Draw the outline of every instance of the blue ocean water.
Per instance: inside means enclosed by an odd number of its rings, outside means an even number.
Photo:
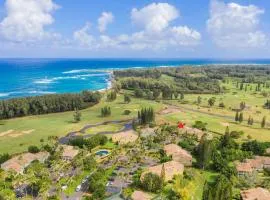
[[[0,98],[3,99],[27,96],[39,95],[57,93],[78,92],[82,90],[98,90],[108,88],[110,76],[109,70],[115,69],[136,68],[158,67],[169,66],[197,65],[212,64],[270,64],[270,60],[222,60],[200,59],[181,60],[177,59],[0,59]]]

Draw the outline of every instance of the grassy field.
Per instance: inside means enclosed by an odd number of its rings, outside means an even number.
[[[207,128],[212,131],[223,134],[228,124],[231,131],[236,130],[245,132],[244,136],[240,139],[246,140],[248,136],[261,141],[270,141],[270,110],[263,109],[263,105],[266,101],[267,97],[262,97],[261,92],[254,92],[255,84],[249,84],[247,91],[237,89],[236,84],[231,81],[222,84],[227,90],[225,94],[213,95],[201,95],[189,94],[185,95],[184,102],[173,100],[161,102],[133,98],[130,104],[123,103],[123,94],[118,95],[117,100],[113,102],[107,102],[104,98],[98,105],[81,111],[82,118],[79,123],[73,123],[73,112],[68,112],[44,115],[26,117],[0,121],[0,153],[15,153],[25,151],[29,145],[41,145],[40,139],[46,140],[50,135],[59,136],[63,136],[72,131],[77,131],[86,125],[98,123],[111,120],[116,120],[131,119],[137,116],[137,112],[140,108],[152,106],[157,111],[165,107],[167,103],[177,105],[182,112],[178,113],[173,113],[156,117],[158,122],[170,122],[175,124],[179,121],[185,121],[190,127],[197,119],[208,123]],[[122,124],[111,125],[111,124],[92,128],[87,130],[87,134],[92,134],[105,131],[117,131],[122,128]],[[241,124],[234,122],[235,112],[231,109],[238,108],[241,101],[245,102],[247,107],[243,112],[244,116],[244,120]],[[100,109],[106,105],[110,105],[112,112],[112,116],[104,118],[100,117]],[[259,126],[264,115],[268,117],[267,127],[263,129]],[[214,106],[210,108],[208,105],[208,99],[211,97],[216,97],[216,101]],[[247,125],[247,120],[250,115],[254,118],[254,126]],[[198,96],[202,96],[202,103],[198,106],[196,103]],[[124,110],[131,110],[131,115],[123,115]],[[221,108],[217,105],[222,102],[225,104],[225,108]],[[170,83],[169,78],[165,76],[161,79]],[[124,92],[132,94],[129,90]],[[253,90],[249,90],[252,86]]]
[[[69,131],[75,131],[79,130],[84,126],[88,124],[92,124],[112,120],[116,120],[131,119],[137,115],[137,111],[143,107],[152,106],[156,110],[162,109],[162,104],[154,101],[149,101],[140,99],[132,98],[131,103],[127,104],[123,103],[123,95],[119,95],[114,102],[107,102],[106,100],[102,100],[102,102],[95,106],[81,111],[82,117],[81,121],[78,123],[73,123],[73,112],[68,112],[44,115],[26,117],[0,121],[0,153],[15,153],[23,151],[27,149],[29,145],[36,145],[40,146],[41,144],[40,140],[43,139],[46,141],[48,137],[52,135],[57,136],[62,136],[66,135]],[[104,118],[100,117],[100,109],[106,105],[110,105],[113,114],[109,117]],[[131,115],[123,115],[123,111],[127,109],[131,111]],[[95,130],[90,130],[90,133],[95,133]]]
[[[122,123],[120,124],[110,124],[104,125],[93,127],[89,129],[87,129],[85,133],[88,134],[93,134],[101,132],[116,132],[121,130],[124,126],[124,124]]]
[[[224,134],[227,125],[229,126],[231,131],[235,130],[238,131],[244,131],[244,135],[241,139],[245,141],[249,135],[251,138],[256,139],[260,141],[270,141],[270,110],[264,109],[263,106],[267,99],[267,97],[262,97],[261,92],[257,92],[248,90],[246,91],[237,89],[235,84],[231,82],[226,84],[222,84],[227,88],[227,93],[223,94],[213,95],[201,95],[189,94],[185,95],[184,102],[176,100],[165,101],[164,103],[170,104],[178,106],[182,112],[178,113],[174,113],[163,116],[158,120],[164,121],[168,121],[174,123],[181,121],[185,122],[185,123],[190,126],[195,122],[193,121],[199,120],[208,123],[207,128],[211,131],[218,132],[216,133]],[[236,123],[234,119],[235,117],[235,111],[232,109],[238,108],[242,101],[246,103],[247,108],[243,111],[244,119],[243,123]],[[215,96],[216,100],[215,104],[212,108],[208,106],[208,99]],[[261,126],[261,121],[264,116],[268,118],[266,128],[262,129]],[[254,120],[254,124],[251,126],[247,125],[248,116],[252,116]],[[199,105],[197,105],[197,99],[199,95],[202,99],[202,103]],[[225,104],[225,108],[220,108],[218,104],[222,102]],[[248,88],[252,86],[253,89],[255,89],[255,84],[251,84]]]

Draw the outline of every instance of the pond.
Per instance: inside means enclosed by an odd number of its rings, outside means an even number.
[[[107,150],[100,150],[95,153],[97,156],[103,157],[108,155],[109,153],[109,151]]]

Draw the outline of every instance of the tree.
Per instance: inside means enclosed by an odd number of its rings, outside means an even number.
[[[208,168],[208,167],[210,163],[213,149],[212,141],[207,139],[207,135],[205,134],[204,134],[200,141],[198,148],[198,162],[199,166],[203,169]]]
[[[253,118],[250,116],[249,115],[248,121],[248,125],[253,125]]]
[[[248,151],[252,152],[256,155],[262,155],[264,154],[266,149],[267,149],[268,145],[265,144],[257,141],[255,140],[251,141],[245,142],[241,145],[241,149],[244,151]]]
[[[107,117],[111,115],[111,108],[108,106],[104,106],[106,107],[101,108],[101,116],[103,117]]]
[[[239,122],[242,123],[243,121],[243,113],[241,112],[239,116]]]
[[[117,98],[117,94],[115,90],[111,91],[107,94],[107,100],[109,101],[113,101]]]
[[[161,172],[160,178],[161,176],[162,185],[166,184],[165,183],[166,174],[165,173],[165,167],[163,163],[162,167]]]
[[[184,100],[184,93],[181,93],[180,95],[180,99],[183,100]]]
[[[94,157],[92,156],[87,156],[87,157],[83,159],[83,166],[85,170],[94,170],[92,169],[96,168],[97,164]]]
[[[220,108],[225,108],[225,105],[222,101],[219,105]]]
[[[140,98],[141,98],[145,95],[144,94],[143,90],[139,89],[135,89],[134,93],[135,97]]]
[[[81,114],[77,108],[76,108],[73,115],[74,119],[74,120],[76,123],[80,121],[81,119]]]
[[[41,150],[36,146],[32,145],[28,147],[28,152],[33,153],[37,153]]]
[[[126,94],[124,96],[124,102],[126,103],[130,103],[131,102],[131,98]]]
[[[244,84],[242,82],[240,85],[240,90],[243,90]]]
[[[197,98],[197,104],[200,105],[202,101],[202,99],[199,95]]]
[[[238,122],[239,120],[239,112],[237,111],[235,115],[235,121]]]
[[[247,107],[246,106],[245,102],[241,102],[240,105],[240,109],[243,110]]]
[[[153,98],[156,99],[160,96],[161,92],[159,89],[154,89],[153,92]]]
[[[265,128],[266,122],[266,116],[264,116],[261,123],[261,128]]]
[[[214,106],[216,99],[215,97],[212,97],[208,99],[208,104],[210,107]]]
[[[54,94],[41,96],[27,97],[12,99],[0,101],[0,119],[3,119],[15,117],[20,117],[30,115],[37,115],[42,114],[55,113],[67,111],[73,111],[76,109],[80,110],[93,105],[99,102],[101,98],[101,94],[99,92],[95,92],[83,91],[82,93],[72,94]]]
[[[4,163],[5,162],[11,158],[11,156],[9,154],[5,153],[6,154],[1,154],[0,157],[0,164]]]
[[[203,194],[203,200],[232,200],[233,198],[233,194],[232,190],[233,184],[228,178],[223,175],[220,175],[216,180],[214,183],[208,182],[206,182],[204,187]]]
[[[229,127],[227,125],[225,132],[225,134],[229,134],[230,132]]]
[[[142,108],[141,111],[138,112],[138,118],[139,122],[141,125],[145,125],[155,121],[155,114],[153,108],[149,107],[151,108]]]
[[[148,173],[146,174],[145,174],[142,180],[141,184],[143,188],[147,191],[151,192],[155,192],[154,193],[158,191],[162,188],[162,181],[160,177],[156,174],[152,173]]]
[[[174,98],[177,99],[178,99],[179,93],[178,92],[174,92]]]
[[[195,124],[191,127],[199,129],[203,131],[204,131],[208,130],[206,129],[207,123],[205,123],[201,121],[195,121]]]

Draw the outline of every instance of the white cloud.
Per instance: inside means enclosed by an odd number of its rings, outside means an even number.
[[[213,38],[214,42],[218,45],[222,47],[258,47],[266,45],[267,41],[268,41],[267,36],[263,32],[259,30],[260,15],[264,14],[264,10],[259,8],[255,5],[251,5],[245,6],[234,3],[230,3],[226,4],[222,2],[217,0],[213,0],[211,3],[210,12],[210,17],[207,22],[207,27],[209,32]]]
[[[139,25],[143,27],[146,31],[153,32],[159,32],[163,30],[168,27],[170,22],[178,18],[179,14],[178,10],[173,6],[167,3],[152,3],[143,8],[139,10],[137,8],[133,8],[131,14],[131,18],[134,23]]]
[[[172,41],[179,45],[187,46],[192,45],[196,45],[200,42],[201,38],[201,34],[197,31],[189,28],[186,26],[177,26],[179,27],[175,27],[171,28],[171,33]]]
[[[45,26],[51,25],[55,21],[51,13],[59,7],[59,6],[54,3],[53,0],[6,0],[5,6],[7,15],[0,23],[0,35],[4,38],[10,41],[21,42],[40,40],[45,38],[59,36],[58,34],[50,33],[44,30]]]
[[[113,22],[114,18],[114,15],[110,12],[103,12],[99,18],[98,21],[98,28],[100,32],[105,32],[107,28],[108,25]]]
[[[73,35],[74,40],[78,42],[81,46],[85,46],[87,47],[92,46],[95,40],[93,36],[89,34],[90,29],[91,27],[91,25],[88,21],[82,28],[74,32]]]
[[[197,31],[186,26],[177,26],[171,27],[170,22],[177,18],[179,11],[173,6],[169,4],[165,3],[158,3],[160,4],[153,3],[139,10],[134,8],[131,12],[131,18],[133,22],[142,25],[142,29],[138,31],[134,32],[130,34],[122,34],[118,36],[110,36],[103,34],[102,35],[93,37],[93,35],[89,33],[90,29],[89,24],[74,33],[74,38],[81,46],[85,46],[91,49],[106,49],[110,48],[119,49],[124,49],[141,50],[145,49],[154,50],[165,50],[172,46],[177,49],[178,48],[191,46],[193,47],[199,44],[201,39],[201,34]],[[99,24],[104,24],[105,20],[100,20],[102,18],[99,18]],[[106,26],[100,26],[103,27],[100,31],[106,30]]]

